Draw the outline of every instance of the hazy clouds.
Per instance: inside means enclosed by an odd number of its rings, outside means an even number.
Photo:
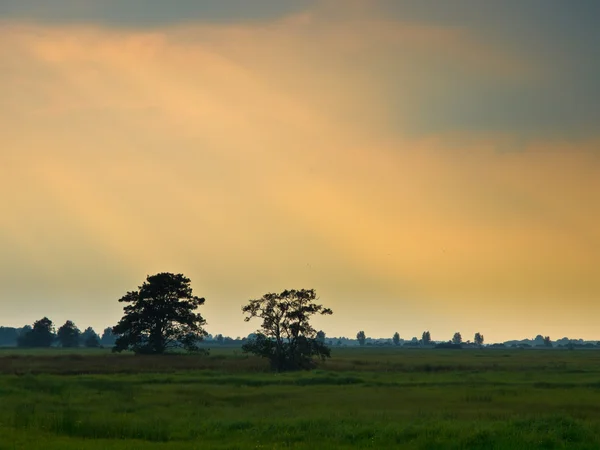
[[[589,124],[595,120],[592,94],[587,106],[568,93],[578,91],[577,82],[548,71],[548,64],[496,36],[482,40],[478,29],[423,20],[398,20],[359,0],[342,11],[337,2],[323,2],[304,9],[248,21],[196,20],[140,27],[74,20],[67,24],[13,17],[1,23],[0,183],[2,210],[0,217],[0,321],[19,326],[46,314],[60,322],[68,318],[98,327],[115,323],[121,312],[115,299],[156,271],[183,271],[199,294],[207,298],[205,310],[210,331],[240,336],[252,330],[241,321],[240,303],[274,289],[313,287],[336,314],[323,324],[328,334],[352,334],[359,327],[372,335],[416,335],[428,327],[436,340],[459,329],[465,336],[479,330],[492,340],[528,333],[534,326],[550,334],[594,337],[600,287],[600,138]],[[581,106],[581,120],[545,118],[537,112],[560,104]],[[536,101],[551,94],[547,104]]]

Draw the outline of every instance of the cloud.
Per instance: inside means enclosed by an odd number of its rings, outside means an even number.
[[[1,256],[3,298],[23,297],[31,309],[88,321],[90,307],[98,321],[113,323],[119,315],[118,296],[142,281],[146,274],[163,270],[184,271],[207,301],[206,312],[214,331],[240,335],[239,304],[266,291],[295,287],[314,287],[337,312],[329,334],[345,333],[367,322],[375,335],[403,326],[410,333],[417,322],[450,333],[447,316],[460,308],[489,310],[502,303],[552,323],[561,315],[541,309],[569,300],[574,307],[594,309],[598,292],[600,193],[599,137],[520,139],[520,132],[427,128],[415,134],[415,115],[425,117],[439,106],[432,94],[461,79],[485,78],[491,83],[526,84],[540,75],[535,66],[497,45],[482,44],[465,30],[393,21],[352,8],[340,15],[323,4],[320,8],[262,24],[184,24],[140,30],[78,24],[67,26],[13,22],[0,25],[0,84],[10,87],[0,106],[2,214],[0,232],[7,249]],[[476,319],[492,328],[510,314],[496,312],[492,318],[475,315],[456,320],[470,328]],[[7,305],[18,320],[34,320]],[[452,80],[439,82],[440,70]]]
[[[314,0],[279,0],[275,3],[271,0],[255,0],[251,3],[244,0],[229,0],[225,2],[202,2],[181,0],[174,4],[167,4],[160,0],[131,0],[124,2],[117,0],[105,0],[101,2],[90,0],[4,0],[0,5],[0,16],[12,20],[34,20],[41,23],[60,24],[84,23],[100,25],[106,27],[133,27],[144,28],[184,22],[227,22],[271,20],[305,8],[314,3]]]

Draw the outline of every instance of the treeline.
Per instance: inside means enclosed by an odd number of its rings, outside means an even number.
[[[37,348],[60,347],[68,348],[85,347],[91,348],[106,347],[112,347],[116,339],[110,327],[103,330],[101,337],[92,327],[88,327],[82,332],[73,321],[68,320],[61,326],[57,330],[52,320],[45,317],[30,325],[26,325],[22,328],[6,327],[0,327],[0,346],[7,347]]]

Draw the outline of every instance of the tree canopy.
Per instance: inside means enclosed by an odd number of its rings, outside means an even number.
[[[452,341],[453,344],[458,345],[462,343],[462,337],[460,332],[456,332],[453,336]]]
[[[102,338],[101,336],[100,343],[101,345],[107,347],[113,347],[116,341],[116,337],[112,331],[112,327],[108,327],[103,330]]]
[[[57,339],[59,343],[62,347],[69,348],[78,347],[80,343],[81,332],[77,326],[71,321],[67,320],[64,325],[59,328],[57,334]]]
[[[100,338],[99,336],[92,327],[87,327],[81,335],[80,339],[84,346],[90,348],[95,348],[100,347]]]
[[[321,330],[316,333],[316,339],[320,340],[319,341],[319,342],[324,343],[326,338],[326,335],[324,331]]]
[[[357,333],[356,337],[359,343],[359,345],[363,346],[365,344],[366,338],[365,332],[361,330]]]
[[[477,332],[476,334],[475,332],[474,340],[475,344],[479,345],[479,346],[483,345],[484,340],[484,336],[481,333]]]
[[[124,316],[112,330],[117,337],[113,351],[118,352],[129,349],[137,353],[148,353],[161,354],[172,348],[182,347],[189,351],[199,350],[198,344],[207,334],[203,327],[207,323],[200,313],[196,313],[197,308],[205,303],[205,299],[193,295],[190,285],[190,279],[181,274],[165,273],[149,276],[137,291],[129,292],[118,301],[127,304],[124,308]]]
[[[422,343],[425,345],[429,345],[431,342],[431,335],[429,331],[424,331],[422,334]]]
[[[269,359],[273,368],[278,371],[300,369],[306,369],[313,366],[313,357],[324,359],[330,356],[330,350],[321,339],[317,338],[317,333],[310,323],[311,317],[315,315],[332,315],[332,310],[315,303],[316,295],[314,289],[304,290],[286,290],[280,293],[269,293],[258,299],[252,300],[241,309],[247,316],[243,319],[247,322],[254,318],[262,319],[261,327],[253,338],[248,341],[242,348],[244,352],[252,353]]]
[[[18,345],[22,347],[50,347],[54,341],[55,337],[55,329],[52,321],[46,317],[34,322],[33,327],[28,326],[24,327],[21,334],[18,338]]]

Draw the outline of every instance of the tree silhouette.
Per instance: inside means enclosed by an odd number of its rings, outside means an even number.
[[[114,335],[112,331],[112,327],[108,327],[104,329],[100,342],[101,345],[106,347],[110,347],[114,346],[116,340],[116,336]]]
[[[484,341],[484,337],[481,333],[477,332],[474,337],[474,343],[478,345],[478,346],[482,346]]]
[[[55,329],[52,321],[46,317],[34,322],[33,327],[25,326],[18,340],[18,346],[25,347],[50,347],[54,341],[55,337],[54,333]]]
[[[329,348],[317,338],[317,333],[310,323],[312,315],[332,315],[332,310],[315,303],[316,294],[313,289],[303,290],[286,290],[278,294],[274,293],[265,294],[260,299],[250,300],[248,304],[241,309],[247,316],[243,319],[247,322],[254,318],[262,319],[261,327],[254,337],[242,346],[244,352],[252,353],[270,360],[272,368],[278,371],[312,368],[314,356],[324,359],[331,356]]]
[[[424,331],[422,335],[422,341],[423,345],[429,345],[431,342],[431,336],[429,331]]]
[[[394,344],[394,345],[398,346],[400,342],[400,336],[398,332],[395,332],[392,339]]]
[[[20,330],[16,328],[0,326],[0,346],[11,346],[16,345]]]
[[[366,340],[366,336],[364,331],[359,331],[356,336],[356,338],[358,341],[360,346],[362,346],[364,345]]]
[[[548,347],[552,347],[552,343],[550,338],[549,336],[545,336],[543,339],[543,341],[544,345]]]
[[[57,334],[57,339],[59,343],[62,347],[69,348],[78,347],[80,343],[80,339],[81,333],[77,326],[71,321],[67,320],[64,325],[59,328]]]
[[[462,337],[460,333],[461,332],[456,332],[453,337],[452,339],[452,343],[458,345],[460,345],[462,342]]]
[[[96,332],[94,331],[92,327],[87,327],[81,335],[80,341],[82,342],[85,347],[90,348],[96,348],[100,346],[100,338]]]
[[[128,304],[124,308],[124,316],[112,330],[117,337],[113,351],[118,352],[129,349],[137,353],[146,353],[161,354],[174,347],[182,347],[189,351],[199,350],[197,344],[207,334],[203,327],[206,322],[200,314],[195,312],[198,307],[204,304],[205,299],[193,295],[190,285],[190,279],[181,274],[161,273],[148,277],[138,291],[129,292],[118,301]]]
[[[323,344],[325,343],[326,335],[324,331],[321,330],[316,333],[316,339]]]

